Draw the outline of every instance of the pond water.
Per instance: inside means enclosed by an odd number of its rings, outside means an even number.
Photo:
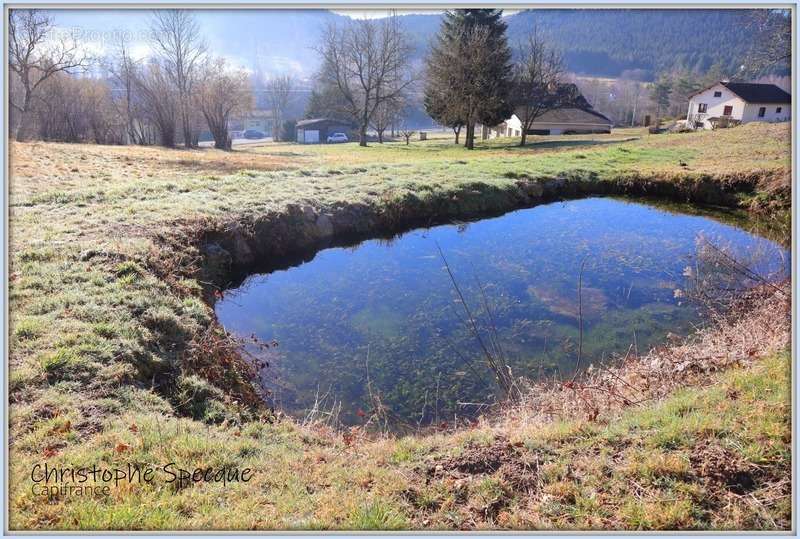
[[[513,375],[530,378],[571,376],[575,367],[579,335],[578,286],[580,267],[584,365],[600,363],[627,352],[632,345],[642,351],[665,340],[669,333],[686,334],[703,319],[698,309],[680,293],[691,285],[699,246],[710,242],[761,274],[773,275],[790,271],[787,251],[777,244],[711,218],[677,213],[648,205],[609,198],[592,198],[538,206],[475,222],[415,230],[390,240],[369,240],[352,247],[323,249],[310,261],[287,269],[249,276],[237,287],[226,291],[215,307],[219,321],[232,333],[274,344],[261,353],[270,364],[260,374],[277,407],[302,417],[317,401],[320,408],[335,409],[343,423],[360,423],[373,410],[376,396],[396,421],[417,425],[471,416],[498,397],[498,390],[486,360],[485,348],[509,366]],[[459,297],[459,289],[475,322],[474,327]]]

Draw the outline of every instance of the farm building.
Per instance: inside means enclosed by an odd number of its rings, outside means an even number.
[[[317,118],[298,121],[296,125],[296,141],[299,143],[308,144],[325,143],[329,135],[340,132],[350,134],[354,127],[348,122],[334,119],[324,118]]]
[[[696,129],[709,129],[756,121],[777,122],[791,120],[791,95],[773,84],[740,83],[721,81],[690,96],[687,118],[687,125]]]
[[[558,85],[556,93],[563,98],[563,102],[569,102],[570,105],[543,111],[535,117],[527,130],[527,135],[561,135],[595,133],[610,133],[613,123],[609,118],[594,110],[592,106],[581,94],[577,86],[572,83],[564,83]],[[522,135],[524,120],[527,111],[525,106],[519,106],[510,117],[502,123],[494,127],[482,126],[479,131],[482,138],[509,137],[517,137]]]
[[[613,123],[610,119],[588,107],[583,108],[571,107],[551,110],[545,112],[534,120],[527,132],[528,135],[558,135],[596,133],[610,133]],[[517,111],[509,119],[497,126],[485,130],[485,138],[492,138],[506,136],[521,136],[523,127],[521,119],[523,115],[522,111]]]

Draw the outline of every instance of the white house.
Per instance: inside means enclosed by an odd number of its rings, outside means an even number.
[[[272,126],[273,128],[272,112],[265,110],[254,110],[244,115],[235,117],[231,119],[229,129],[232,131],[238,131],[255,130],[263,132],[267,136],[272,136]]]
[[[610,133],[613,122],[602,114],[590,108],[576,108],[561,108],[547,111],[536,118],[527,131],[528,135],[551,135],[597,133]],[[523,113],[519,112],[514,114],[502,124],[488,129],[487,134],[488,138],[507,136],[520,136],[523,128],[521,117]]]
[[[774,122],[791,120],[791,95],[773,84],[743,83],[721,81],[690,96],[689,107],[687,115],[687,125],[699,129],[711,129],[720,126],[757,121]]]

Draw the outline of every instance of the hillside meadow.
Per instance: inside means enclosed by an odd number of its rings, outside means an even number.
[[[10,528],[20,529],[788,529],[791,521],[789,297],[786,287],[755,297],[737,319],[724,319],[702,339],[687,335],[674,354],[715,359],[691,376],[661,370],[659,376],[676,378],[667,391],[647,390],[649,398],[635,405],[605,408],[597,417],[583,417],[578,409],[545,417],[536,409],[516,409],[514,422],[504,410],[469,427],[397,436],[297,422],[262,405],[250,367],[215,320],[212,307],[216,282],[210,279],[202,243],[205,236],[292,216],[299,208],[333,217],[357,210],[373,215],[375,224],[397,231],[420,217],[438,219],[503,211],[555,198],[600,194],[628,194],[715,205],[744,227],[755,227],[788,246],[791,201],[789,125],[752,124],[732,129],[698,133],[650,135],[639,129],[616,130],[608,136],[533,137],[523,149],[510,139],[487,140],[470,152],[441,136],[425,142],[310,146],[278,143],[244,147],[233,152],[43,143],[12,143],[10,150],[9,308]],[[196,482],[179,489],[172,483],[113,485],[108,496],[56,496],[48,503],[32,489],[31,469],[44,463],[63,467],[179,464],[187,468],[248,467],[256,473],[251,482]],[[745,349],[738,342],[745,326],[751,339]],[[693,356],[698,342],[712,351]]]

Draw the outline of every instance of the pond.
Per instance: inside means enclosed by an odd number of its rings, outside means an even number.
[[[301,418],[312,409],[333,411],[344,424],[358,424],[375,409],[376,398],[395,422],[415,425],[473,416],[500,395],[487,361],[487,353],[509,367],[514,377],[532,378],[572,376],[582,327],[582,356],[584,365],[606,362],[634,347],[643,352],[674,334],[686,334],[703,321],[702,312],[684,295],[696,276],[699,248],[711,244],[765,277],[789,273],[788,253],[780,245],[707,216],[687,215],[640,203],[608,198],[593,198],[543,205],[479,221],[414,230],[390,240],[369,240],[349,248],[328,248],[317,253],[312,260],[290,268],[250,276],[224,294],[214,307],[220,323],[233,334],[273,344],[260,353],[269,364],[260,374],[276,406]]]

